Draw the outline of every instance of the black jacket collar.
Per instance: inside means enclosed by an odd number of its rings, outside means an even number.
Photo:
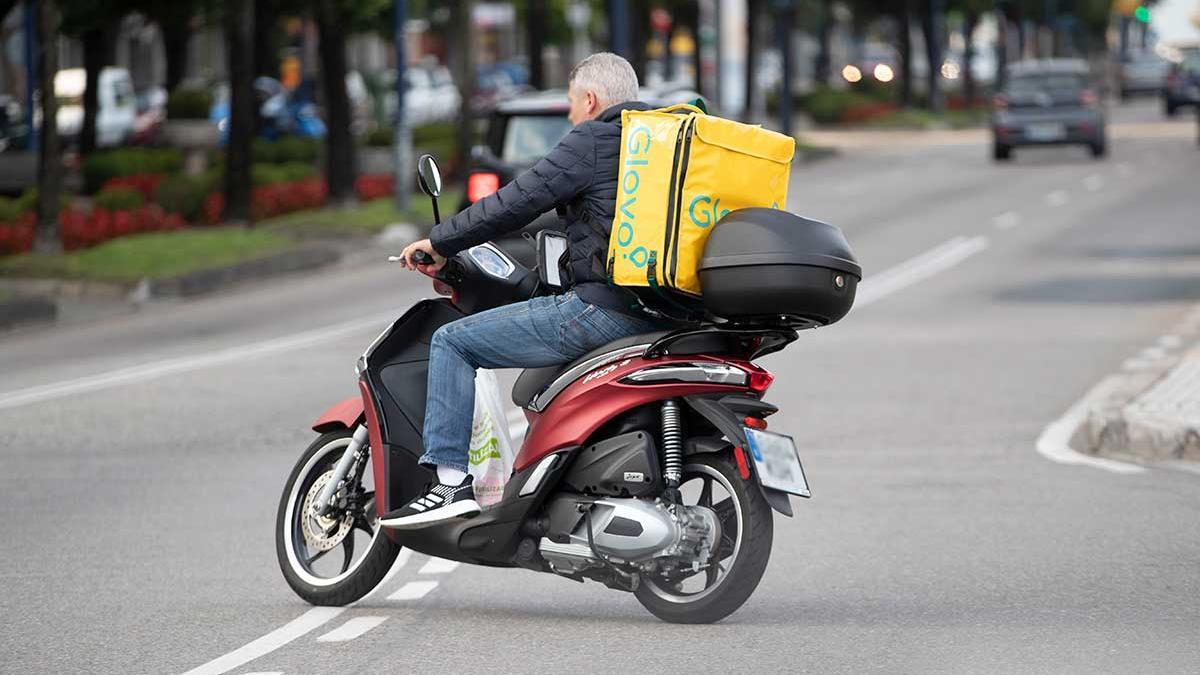
[[[601,112],[595,119],[602,122],[612,122],[620,120],[621,112],[625,110],[643,111],[653,109],[649,105],[640,101],[628,101],[611,106]]]

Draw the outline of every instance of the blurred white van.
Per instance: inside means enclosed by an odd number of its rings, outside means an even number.
[[[137,102],[130,73],[125,68],[107,67],[102,69],[99,78],[98,103],[96,123],[96,142],[98,147],[109,147],[123,144],[133,132],[137,115]],[[76,140],[81,131],[84,117],[83,96],[86,86],[86,77],[84,68],[74,68],[57,71],[54,81],[56,98],[58,99],[57,126],[59,132],[65,139]]]

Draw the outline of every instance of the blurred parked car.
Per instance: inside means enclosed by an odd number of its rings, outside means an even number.
[[[106,67],[101,70],[98,84],[96,124],[96,143],[98,147],[109,147],[122,144],[133,134],[137,112],[137,106],[130,72],[124,68]],[[83,67],[59,70],[54,77],[54,87],[59,106],[56,121],[59,133],[67,143],[77,143],[83,124],[83,97],[86,86],[86,75]]]
[[[10,149],[23,148],[28,141],[28,126],[20,103],[15,97],[0,93],[0,153]]]
[[[995,95],[992,122],[994,160],[1009,160],[1013,147],[1029,145],[1080,144],[1088,146],[1094,158],[1104,156],[1107,151],[1105,119],[1085,61],[1074,59],[1047,59],[1021,62],[1008,67],[1007,87]]]
[[[437,64],[408,67],[405,72],[407,86],[405,104],[405,112],[408,123],[415,126],[435,122],[452,120],[459,112],[461,97],[448,68]],[[394,70],[384,71],[381,79],[385,89],[383,110],[386,120],[392,120],[396,112],[397,99],[394,87],[396,74]]]
[[[1179,61],[1172,63],[1166,76],[1166,82],[1163,92],[1165,114],[1169,117],[1173,117],[1181,106],[1194,106],[1200,104],[1200,48],[1179,49]]]
[[[1120,98],[1124,100],[1134,95],[1141,94],[1159,94],[1164,88],[1170,64],[1153,52],[1138,52],[1128,54],[1123,62],[1119,64],[1118,73],[1118,90]]]

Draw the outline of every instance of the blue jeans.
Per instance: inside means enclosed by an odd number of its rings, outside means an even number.
[[[586,303],[572,291],[562,295],[542,297],[489,310],[446,324],[435,332],[431,341],[424,434],[425,454],[418,460],[425,465],[438,465],[466,471],[474,405],[474,378],[476,368],[535,368],[567,363],[600,346],[627,336],[665,329],[666,325],[650,319],[641,319]]]

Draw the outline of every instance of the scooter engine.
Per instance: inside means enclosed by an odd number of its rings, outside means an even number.
[[[537,549],[556,573],[574,575],[595,567],[616,567],[631,572],[653,572],[664,567],[696,567],[708,560],[721,535],[719,520],[714,512],[706,507],[677,505],[659,499],[609,498],[590,500],[561,496],[548,506],[551,524],[549,534],[541,539]]]

